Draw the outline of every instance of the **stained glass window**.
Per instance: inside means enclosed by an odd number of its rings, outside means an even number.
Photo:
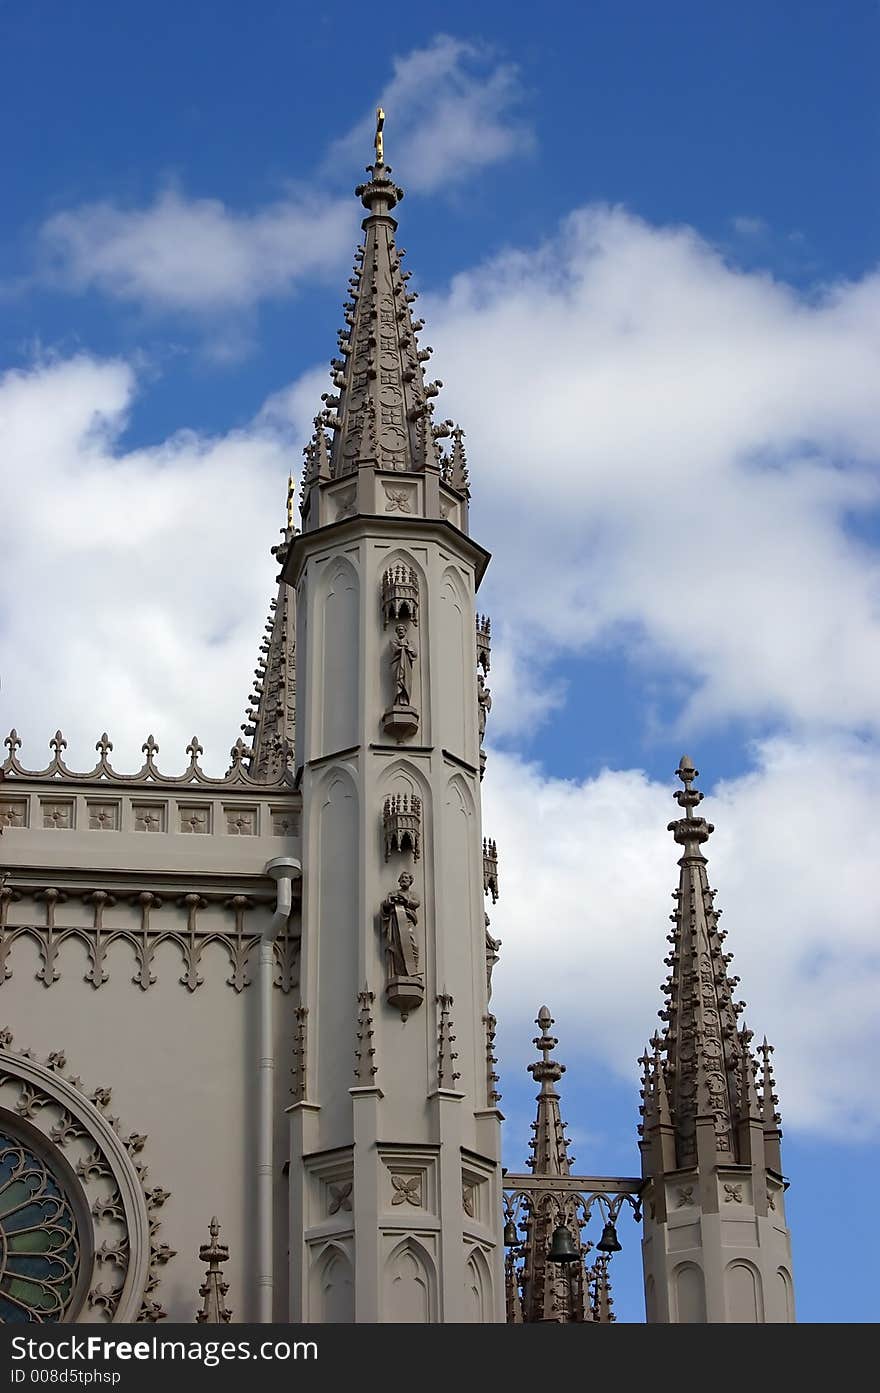
[[[55,1174],[49,1160],[42,1154],[43,1150],[13,1136],[10,1126],[0,1123],[0,1323],[65,1321],[77,1290],[81,1243],[77,1218],[72,1201],[59,1176],[63,1174],[60,1166]]]

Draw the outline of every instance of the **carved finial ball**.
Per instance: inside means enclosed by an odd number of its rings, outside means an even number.
[[[553,1023],[553,1019],[549,1010],[545,1004],[540,1008],[536,1018],[536,1022],[543,1031],[547,1031]]]

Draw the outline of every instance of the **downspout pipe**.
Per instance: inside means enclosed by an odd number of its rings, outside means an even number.
[[[271,1323],[273,1319],[274,1273],[274,1095],[275,1069],[273,1003],[274,958],[273,947],[276,938],[285,928],[291,911],[294,880],[302,878],[302,865],[295,857],[279,857],[267,862],[264,873],[276,881],[276,907],[263,933],[259,947],[259,977],[258,1119],[257,1140],[257,1261],[258,1323]]]

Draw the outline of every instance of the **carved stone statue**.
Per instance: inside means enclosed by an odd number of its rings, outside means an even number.
[[[382,720],[385,733],[392,736],[398,741],[412,737],[419,729],[419,714],[413,703],[413,675],[418,652],[408,638],[407,625],[398,622],[390,647],[390,663],[393,681],[393,697],[391,706],[384,712]]]
[[[478,688],[477,696],[478,704],[478,715],[480,744],[482,744],[485,734],[488,714],[492,706],[491,691],[486,685],[482,672],[477,676]]]
[[[492,973],[494,966],[499,960],[499,950],[503,941],[495,938],[489,932],[490,920],[488,914],[485,914],[485,943],[488,999],[491,999],[492,991]]]
[[[394,683],[394,705],[409,707],[412,703],[413,674],[417,651],[408,640],[406,625],[397,624],[394,637],[391,642],[391,664]]]
[[[409,892],[414,879],[409,872],[403,871],[398,878],[398,890],[390,892],[382,903],[383,929],[389,972],[389,976],[401,975],[414,977],[418,975],[419,948],[416,933],[420,900]]]
[[[413,876],[405,870],[398,878],[398,889],[391,891],[381,903],[382,935],[386,959],[386,995],[389,1002],[400,1009],[404,1020],[408,1012],[421,1004],[424,996],[424,984],[419,969],[418,910],[421,902],[411,891]]]

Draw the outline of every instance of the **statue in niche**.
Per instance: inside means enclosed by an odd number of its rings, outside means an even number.
[[[398,741],[412,737],[419,729],[419,715],[413,703],[413,681],[415,664],[418,657],[417,651],[408,638],[407,624],[397,623],[391,643],[390,661],[393,683],[393,703],[385,712],[382,719],[385,733],[392,736]]]
[[[487,1000],[491,1000],[492,990],[492,972],[495,965],[499,960],[499,950],[503,941],[495,938],[489,933],[490,919],[486,912],[485,917],[485,944],[487,979]]]
[[[386,958],[386,997],[391,1004],[397,1006],[404,1021],[409,1011],[420,1005],[424,997],[424,984],[419,970],[418,913],[420,901],[411,891],[413,877],[407,870],[398,877],[398,888],[387,895],[381,904],[382,934]]]
[[[391,664],[394,683],[394,705],[411,706],[414,667],[418,654],[408,638],[406,625],[398,624],[395,630],[395,636],[391,644]]]
[[[482,746],[485,734],[488,715],[492,706],[491,691],[486,685],[482,672],[477,676],[478,688],[477,694],[478,708],[479,739]]]

